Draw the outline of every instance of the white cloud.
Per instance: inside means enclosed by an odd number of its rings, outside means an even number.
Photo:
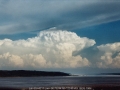
[[[119,43],[115,43],[103,45],[98,46],[98,48],[101,52],[102,50],[103,55],[101,56],[101,60],[97,63],[99,67],[108,68],[120,68],[120,52],[119,54],[120,50],[120,43],[118,42]]]
[[[27,67],[42,68],[50,68],[54,67],[59,68],[63,68],[72,67],[70,68],[89,66],[90,64],[90,63],[88,59],[79,55],[78,56],[74,56],[71,54],[75,51],[80,51],[84,49],[85,48],[93,46],[95,43],[95,41],[91,39],[89,39],[85,37],[81,37],[77,36],[77,33],[59,30],[55,29],[57,28],[53,28],[45,31],[41,31],[38,35],[38,36],[31,38],[26,39],[28,40],[18,40],[14,41],[9,39],[0,40],[0,65],[2,68],[5,64],[6,66],[7,67],[9,61],[11,66],[12,67],[18,67],[16,66],[27,68]],[[2,64],[3,62],[4,64]]]
[[[12,66],[13,67],[22,67],[24,63],[23,62],[23,61],[20,56],[11,54],[9,53],[5,53],[1,55],[0,56],[0,67],[8,67],[8,68]]]
[[[98,48],[100,51],[107,52],[116,52],[120,51],[120,43],[119,42],[117,43],[107,44],[98,46]]]

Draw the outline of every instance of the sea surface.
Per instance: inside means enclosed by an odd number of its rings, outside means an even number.
[[[120,76],[66,76],[68,77],[64,76],[61,76],[57,77],[4,77],[6,78],[1,77],[0,80],[0,87],[17,87],[22,88],[37,87],[43,87],[47,86],[45,87],[54,86],[65,86],[69,85],[67,86],[72,85],[72,86],[75,85],[102,85],[100,84],[105,85],[116,85],[120,86]]]

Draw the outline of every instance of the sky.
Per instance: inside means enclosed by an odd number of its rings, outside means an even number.
[[[119,72],[120,66],[120,9],[120,1],[118,0],[87,0],[0,0],[0,70],[28,70],[57,71],[61,71],[74,74],[108,73],[115,72],[113,73]]]

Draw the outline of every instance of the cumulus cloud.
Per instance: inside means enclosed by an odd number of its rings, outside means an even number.
[[[76,52],[79,51],[79,52],[85,48],[93,46],[95,43],[95,41],[91,39],[84,37],[79,37],[76,33],[63,30],[56,30],[56,28],[53,28],[48,30],[42,31],[38,34],[38,36],[31,38],[26,39],[28,40],[18,40],[12,41],[14,40],[6,39],[0,40],[0,67],[6,66],[17,67],[17,66],[20,67],[28,68],[26,67],[43,68],[55,68],[53,67],[60,68],[65,68],[72,67],[70,68],[89,66],[90,64],[90,63],[88,59],[79,55],[75,56],[73,56],[73,52],[76,51]]]
[[[108,68],[120,68],[120,43],[119,42],[117,43],[107,44],[98,46],[98,49],[104,54],[100,56],[102,57],[100,58],[101,60],[97,63],[99,67]]]
[[[18,67],[22,67],[23,65],[23,61],[20,56],[11,54],[9,53],[5,53],[1,55],[0,56],[0,67],[5,66],[10,67],[8,66]]]
[[[107,44],[98,46],[98,48],[100,51],[107,52],[116,52],[120,51],[120,43],[119,42],[117,43]]]
[[[118,20],[120,20],[120,9],[119,11],[120,6],[120,2],[115,0],[107,1],[91,0],[93,1],[83,0],[67,0],[63,1],[59,0],[46,0],[48,1],[42,0],[34,0],[36,1],[30,0],[0,0],[0,34],[9,34],[25,32],[33,31],[37,30],[41,30],[53,27],[58,27],[56,28],[71,30],[89,26],[98,24],[110,22]]]

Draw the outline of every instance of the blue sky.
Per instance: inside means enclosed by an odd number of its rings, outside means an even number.
[[[0,69],[14,69],[45,70],[66,71],[72,73],[90,73],[113,72],[119,72],[120,64],[120,34],[119,36],[120,30],[120,9],[119,11],[120,5],[120,1],[116,0],[104,1],[105,0],[98,1],[100,0],[90,0],[92,1],[84,0],[63,0],[65,1],[57,0],[4,0],[0,0]]]
[[[95,39],[97,45],[110,43],[119,42],[120,40],[120,35],[119,34],[120,30],[119,32],[120,21],[119,20],[117,21],[111,22],[98,25],[88,27],[76,30],[75,31],[78,35],[82,36],[86,37],[85,36],[90,38]]]

